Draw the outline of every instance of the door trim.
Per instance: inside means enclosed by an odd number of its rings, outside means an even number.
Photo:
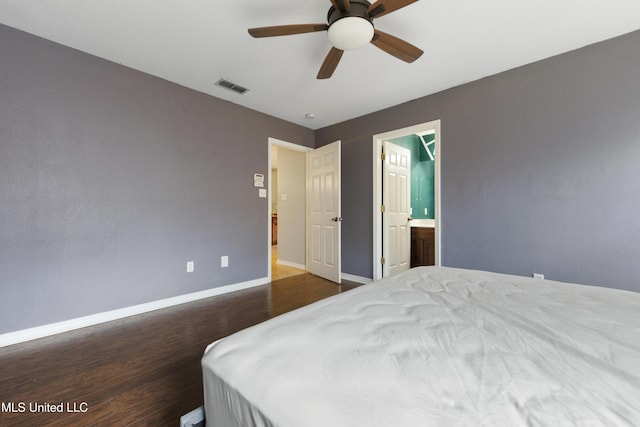
[[[440,119],[407,127],[373,135],[373,205],[372,209],[373,215],[373,281],[383,278],[381,259],[383,255],[382,240],[382,214],[379,209],[382,204],[382,164],[381,157],[383,141],[426,131],[435,131],[435,141],[434,145],[435,155],[434,175],[435,244],[435,265],[441,266],[441,237],[442,231],[441,218],[441,132]]]
[[[268,186],[267,197],[268,201],[267,206],[267,217],[268,225],[267,246],[268,244],[267,259],[268,272],[267,276],[270,283],[272,280],[272,272],[271,259],[272,255],[271,240],[272,236],[271,225],[271,207],[273,202],[272,189],[272,148],[275,146],[301,152],[308,152],[313,151],[313,148],[308,147],[270,137],[268,137],[268,167],[267,178]],[[305,243],[305,249],[306,247],[306,241]]]

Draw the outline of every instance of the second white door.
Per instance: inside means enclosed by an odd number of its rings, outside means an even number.
[[[383,212],[382,216],[383,226],[383,253],[384,257],[383,272],[383,277],[388,277],[410,268],[410,256],[411,234],[410,224],[411,218],[410,194],[411,170],[411,154],[410,150],[384,140],[383,151],[384,155],[383,168]]]

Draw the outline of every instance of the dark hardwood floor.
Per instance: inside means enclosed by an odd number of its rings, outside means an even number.
[[[153,426],[178,426],[180,416],[203,404],[201,360],[206,345],[220,338],[283,313],[332,295],[357,287],[359,283],[345,282],[340,286],[307,273],[275,281],[271,284],[231,293],[16,345],[0,348],[0,400],[3,406],[0,415],[0,426],[100,426],[148,425]],[[46,403],[56,405],[63,403],[65,412],[30,412],[30,405]],[[9,411],[9,404],[14,404],[14,412]],[[22,402],[25,412],[20,412]]]

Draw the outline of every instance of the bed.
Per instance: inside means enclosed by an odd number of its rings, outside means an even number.
[[[355,289],[274,318],[210,344],[202,360],[207,427],[261,427],[486,426],[640,426],[640,293],[486,272],[439,267],[421,267]]]

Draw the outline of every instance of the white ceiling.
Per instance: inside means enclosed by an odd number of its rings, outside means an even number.
[[[247,27],[325,22],[330,0],[0,0],[0,22],[28,32],[211,95],[314,129],[343,121],[599,41],[640,29],[640,0],[423,0],[374,20],[376,28],[404,39],[424,50],[425,54],[412,64],[407,64],[370,45],[356,51],[346,51],[332,79],[316,80],[315,76],[330,47],[325,32],[257,39],[248,36]],[[213,85],[222,76],[251,90],[241,95]],[[312,121],[304,117],[309,111],[317,116]]]

